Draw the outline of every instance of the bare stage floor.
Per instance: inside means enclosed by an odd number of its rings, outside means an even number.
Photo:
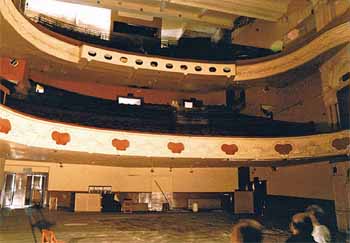
[[[239,218],[223,212],[205,212],[193,213],[189,212],[175,213],[135,213],[131,214],[111,213],[77,213],[61,211],[53,211],[33,209],[17,210],[10,210],[2,209],[0,219],[0,243],[6,243],[20,242],[22,243],[41,242],[40,228],[44,228],[49,227],[56,232],[57,239],[63,240],[67,243],[79,243],[92,242],[96,243],[119,242],[175,243],[186,242],[198,242],[202,243],[217,242],[230,242],[230,236],[232,224]],[[264,242],[273,243],[284,242],[288,236],[285,224],[281,228],[272,226],[273,224],[267,222],[264,232]],[[345,236],[337,236],[337,242],[345,242]]]

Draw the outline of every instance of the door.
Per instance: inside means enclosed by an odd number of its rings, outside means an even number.
[[[26,175],[28,174],[10,173],[6,174],[4,195],[3,204],[4,207],[17,208],[22,208],[35,205],[42,206],[47,202],[45,202],[46,194],[46,180],[47,176],[40,174],[36,175],[34,174]]]
[[[340,123],[341,128],[344,129],[349,129],[350,127],[350,92],[350,88],[348,85],[337,92],[338,105],[339,109]]]
[[[15,182],[13,198],[11,206],[11,208],[24,208],[25,204],[25,197],[27,180],[27,176],[24,174],[15,174]]]
[[[15,187],[15,174],[6,174],[5,177],[4,193],[3,198],[3,204],[2,202],[3,207],[10,207],[12,204],[14,195]]]
[[[25,199],[25,205],[28,206],[34,206],[32,205],[42,206],[45,204],[46,192],[46,175],[38,174],[27,175],[27,181]]]

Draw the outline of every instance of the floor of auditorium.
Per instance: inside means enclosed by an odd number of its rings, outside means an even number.
[[[145,242],[150,243],[154,242],[161,243],[198,242],[204,243],[215,242],[230,242],[230,234],[232,225],[239,217],[221,211],[193,213],[189,212],[139,213],[126,214],[118,213],[77,213],[62,211],[49,211],[45,209],[8,210],[3,209],[0,216],[0,243],[7,243],[22,242],[20,243],[41,242],[40,228],[44,228],[48,226],[55,232],[57,239],[62,240],[67,243],[73,243],[98,242],[102,243],[113,242]],[[288,226],[270,219],[261,219],[266,227],[264,231],[264,242],[269,243],[285,242],[289,234],[287,228]],[[345,234],[335,233],[335,242],[350,242],[350,240]]]

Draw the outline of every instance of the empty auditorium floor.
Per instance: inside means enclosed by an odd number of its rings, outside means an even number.
[[[203,242],[230,242],[231,225],[237,220],[237,217],[229,215],[223,212],[204,212],[194,213],[190,212],[148,213],[134,213],[130,214],[112,213],[77,213],[61,211],[49,211],[45,209],[40,210],[36,209],[14,210],[10,210],[2,209],[0,219],[0,243],[6,243],[19,242],[24,243],[37,242],[41,242],[40,228],[45,228],[48,226],[56,233],[57,239],[62,240],[67,243],[75,243],[96,242],[100,243],[115,242],[145,242],[149,243],[156,242],[158,243]],[[283,242],[288,237],[288,233],[283,225],[284,230],[273,227],[273,222],[263,222],[267,226],[264,232],[264,242],[272,243]],[[343,234],[337,234],[337,238],[336,242],[349,242]]]

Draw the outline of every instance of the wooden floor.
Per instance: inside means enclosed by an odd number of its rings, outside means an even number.
[[[50,212],[47,210],[30,209],[20,210],[9,210],[1,209],[0,228],[0,243],[10,243],[19,242],[23,243],[40,242],[41,239],[40,228],[50,228],[55,232],[57,239],[72,243],[99,242],[103,243],[112,242],[132,242],[163,243],[198,242],[202,243],[217,242],[230,242],[231,225],[239,218],[222,212],[207,212],[193,213],[189,212],[165,213],[124,214],[118,213],[78,213],[59,211]],[[288,235],[285,225],[283,229],[277,229],[270,222],[264,232],[264,242],[269,243],[285,242]],[[338,242],[345,242],[345,236],[341,236],[341,238]]]

